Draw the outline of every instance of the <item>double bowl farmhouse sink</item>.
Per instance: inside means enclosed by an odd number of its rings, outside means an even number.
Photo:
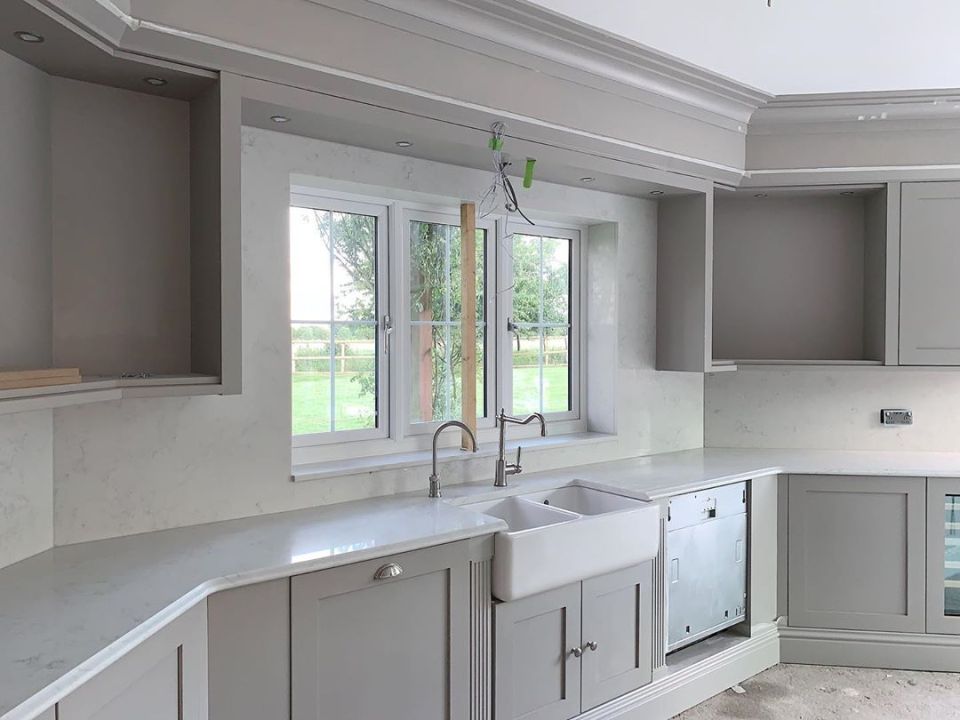
[[[495,551],[493,563],[493,593],[499,600],[510,601],[650,560],[657,554],[659,547],[659,508],[654,504],[577,484],[463,506],[504,520],[509,528],[495,534]]]

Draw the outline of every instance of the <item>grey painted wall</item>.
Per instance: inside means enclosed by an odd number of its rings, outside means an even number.
[[[43,73],[0,51],[0,163],[0,368],[15,366],[47,366],[51,358],[51,267],[49,112],[50,97],[49,78]],[[52,412],[41,412],[0,416],[0,567],[50,547],[53,541],[52,518]]]
[[[54,362],[79,367],[84,375],[117,374],[126,372],[181,373],[190,372],[189,105],[184,102],[55,77],[52,84],[54,341]]]
[[[50,363],[52,310],[51,291],[50,152],[50,80],[46,74],[5,53],[0,52],[0,160],[0,301],[0,368],[15,366],[44,366]]]

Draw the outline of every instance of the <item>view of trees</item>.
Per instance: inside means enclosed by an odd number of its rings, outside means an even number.
[[[336,323],[293,324],[295,391],[329,394],[316,375],[320,373],[332,383],[331,371],[337,375],[336,396],[339,402],[351,398],[375,409],[377,352],[374,344],[376,315],[376,222],[370,216],[317,210],[311,212],[317,236],[334,259],[334,302]],[[463,349],[461,333],[461,289],[462,272],[460,230],[459,226],[414,220],[410,225],[409,294],[411,365],[411,420],[415,422],[460,417],[461,369]],[[569,241],[519,234],[501,247],[512,254],[514,274],[512,319],[520,326],[520,351],[514,350],[514,364],[535,371],[515,374],[514,386],[543,382],[543,373],[536,370],[546,360],[566,367],[566,328],[541,327],[545,324],[567,325],[569,314]],[[480,229],[477,246],[477,340],[478,367],[482,373],[485,347],[484,289],[486,232]],[[543,387],[515,387],[515,394],[524,394],[530,404],[540,406]],[[483,411],[484,377],[477,378],[478,410]],[[565,395],[555,400],[566,408],[566,378],[554,391]],[[355,387],[351,391],[344,384],[345,380]],[[544,344],[550,345],[547,359]],[[313,372],[315,380],[305,377]]]

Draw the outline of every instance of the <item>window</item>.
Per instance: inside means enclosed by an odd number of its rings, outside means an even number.
[[[409,356],[409,422],[413,424],[458,419],[462,413],[462,363],[463,359],[462,312],[463,264],[460,228],[444,217],[415,213],[408,222]],[[486,229],[478,227],[475,254],[476,336],[473,341],[477,370],[475,380],[478,418],[486,417],[487,374],[485,365],[486,353]]]
[[[423,437],[442,421],[462,418],[464,381],[475,385],[478,428],[491,433],[499,407],[518,415],[542,411],[551,421],[580,421],[579,361],[579,231],[546,226],[509,228],[494,222],[478,222],[474,258],[475,338],[463,339],[465,268],[465,248],[455,208],[436,209],[411,203],[362,202],[348,196],[326,197],[294,192],[290,207],[292,429],[295,447],[304,448],[303,463],[326,457],[382,452],[396,444],[397,452],[423,448]],[[330,444],[353,440],[379,440],[359,452]],[[309,454],[309,447],[323,445],[328,449]],[[560,431],[582,428],[573,422]],[[471,350],[476,371],[470,372]]]
[[[383,435],[386,427],[381,411],[385,376],[383,371],[379,303],[383,228],[387,208],[349,203],[324,203],[320,198],[299,198],[290,208],[291,309],[293,435],[298,436],[351,433],[357,438]]]

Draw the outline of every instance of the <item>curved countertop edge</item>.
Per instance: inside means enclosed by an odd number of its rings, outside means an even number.
[[[511,477],[508,489],[494,489],[485,485],[447,486],[443,502],[453,507],[555,487],[573,482],[650,501],[760,477],[789,474],[932,476],[960,476],[960,453],[749,449],[719,449],[709,448],[637,457]],[[505,522],[486,515],[484,524],[417,536],[387,545],[351,550],[338,554],[276,565],[205,580],[37,692],[7,710],[0,720],[31,720],[210,595],[228,589],[354,563],[398,553],[488,535],[506,528]],[[320,508],[331,515],[350,512],[333,505]],[[392,498],[375,498],[369,501],[357,501],[346,505],[388,501]],[[226,522],[255,521],[260,516]],[[462,512],[476,513],[461,507]]]
[[[439,545],[490,535],[508,527],[503,520],[492,518],[488,524],[465,530],[447,532],[389,545],[346,553],[339,555],[250,571],[207,580],[181,596],[113,642],[1,716],[0,720],[32,720],[64,698],[201,602],[217,592],[296,575],[314,572]]]

